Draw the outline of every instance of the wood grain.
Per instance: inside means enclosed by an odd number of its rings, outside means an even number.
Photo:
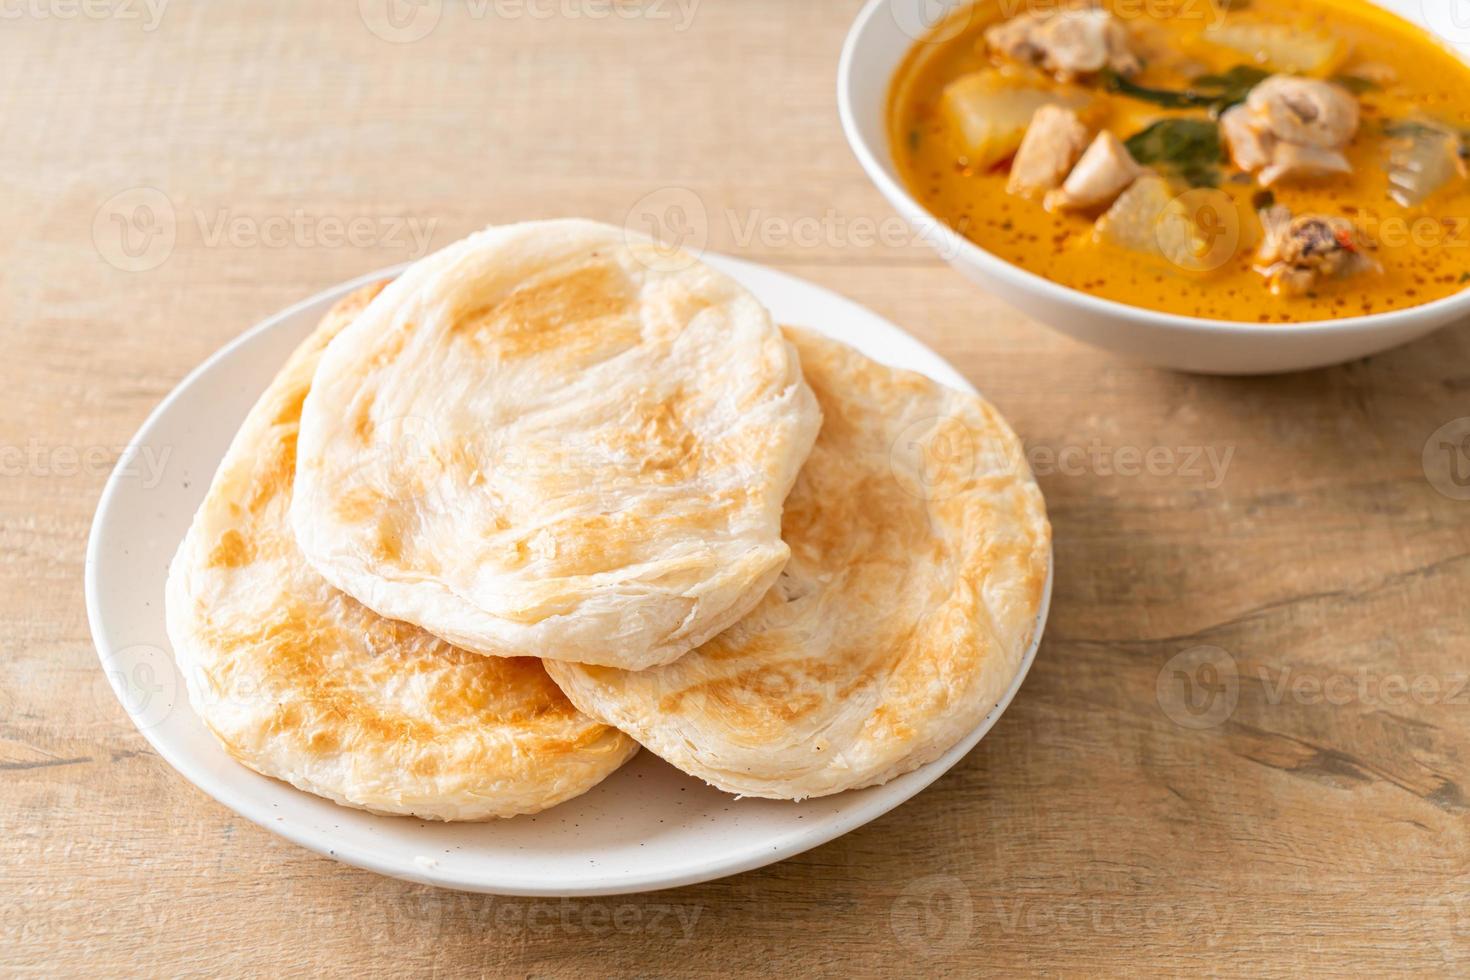
[[[857,1],[705,0],[623,6],[645,16],[593,18],[596,2],[444,3],[437,28],[415,43],[379,39],[350,0],[171,0],[153,24],[142,0],[65,20],[66,0],[35,0],[0,29],[0,247],[5,355],[0,370],[0,973],[25,975],[382,974],[596,975],[790,973],[794,975],[1188,972],[1238,974],[1462,972],[1470,968],[1470,617],[1470,503],[1436,491],[1421,456],[1431,432],[1470,412],[1470,323],[1372,360],[1314,373],[1243,381],[1190,377],[1138,367],[1057,337],[961,281],[919,243],[892,239],[891,215],[842,142],[832,97],[837,51]],[[709,246],[772,264],[866,303],[936,346],[1004,410],[1031,447],[1055,521],[1057,580],[1051,623],[1034,674],[995,731],[953,772],[894,814],[782,865],[699,887],[620,899],[560,903],[464,896],[382,879],[315,856],[241,820],[176,776],[132,728],[103,682],[88,634],[82,591],[84,539],[108,464],[148,412],[193,365],[253,322],[319,289],[421,252],[401,231],[414,222],[435,248],[491,221],[574,213],[621,223],[648,194],[692,193]],[[134,188],[156,188],[172,211],[176,242],[155,269],[119,269],[115,199]]]

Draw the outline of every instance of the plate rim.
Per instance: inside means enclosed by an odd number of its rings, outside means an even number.
[[[634,894],[692,885],[746,872],[793,857],[838,838],[882,816],[919,795],[963,759],[993,727],[1011,704],[1034,664],[1048,619],[1054,580],[1054,548],[1048,549],[1046,578],[1030,644],[1004,694],[972,731],[934,760],[906,774],[914,784],[910,791],[893,799],[880,794],[772,846],[746,849],[694,862],[683,873],[654,872],[630,875],[602,871],[576,886],[561,882],[546,885],[521,877],[495,880],[426,867],[411,859],[400,861],[351,843],[321,841],[319,831],[271,815],[265,802],[252,800],[249,793],[196,768],[177,753],[156,726],[141,724],[106,667],[117,650],[108,641],[100,592],[101,534],[123,485],[135,447],[146,444],[148,434],[204,375],[246,344],[314,305],[332,301],[362,286],[399,274],[411,264],[405,261],[325,288],[260,320],[218,348],[180,379],[137,428],[104,484],[89,529],[84,561],[84,593],[90,636],[109,685],[134,727],[177,774],[228,810],[270,832],[321,856],[382,875],[452,890],[510,896],[565,898]],[[737,268],[776,278],[817,293],[828,303],[854,308],[903,335],[977,394],[978,390],[946,358],[885,317],[825,287],[763,264],[708,252],[701,259],[720,269]]]

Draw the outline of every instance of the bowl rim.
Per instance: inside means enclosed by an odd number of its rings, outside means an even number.
[[[1209,318],[1165,312],[1107,299],[1061,284],[1012,263],[972,242],[930,211],[887,171],[882,161],[892,155],[885,142],[880,155],[864,136],[858,122],[854,101],[856,53],[875,18],[900,0],[866,0],[845,35],[837,71],[837,98],[840,123],[849,146],[868,177],[888,201],[921,237],[931,236],[928,241],[950,265],[961,258],[1020,290],[1045,293],[1050,299],[1080,307],[1098,316],[1131,319],[1140,325],[1173,330],[1250,334],[1278,334],[1289,329],[1293,334],[1330,333],[1350,334],[1386,331],[1470,312],[1470,284],[1463,285],[1456,293],[1426,303],[1385,312],[1339,318],[1267,323]],[[896,66],[887,67],[884,113]],[[972,5],[985,0],[964,0]]]

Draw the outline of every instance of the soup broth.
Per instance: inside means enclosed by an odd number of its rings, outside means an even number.
[[[1015,0],[983,0],[958,12],[915,46],[896,76],[890,97],[889,134],[901,178],[928,210],[974,243],[1013,264],[1068,287],[1131,305],[1191,316],[1253,322],[1300,322],[1376,313],[1426,303],[1458,292],[1470,284],[1470,68],[1427,33],[1361,0],[1300,0],[1290,5],[1262,0],[1103,0],[1090,6],[1109,12],[1126,34],[1127,51],[1096,72],[1060,70],[1037,44],[1017,46],[1026,64],[1002,52],[999,34],[987,32],[1020,16],[1044,18],[1077,5]],[[1093,136],[1114,134],[1136,160],[1164,178],[1139,187],[1124,206],[1156,197],[1144,232],[1119,219],[1116,194],[1090,206],[1062,192],[1018,194],[1015,150],[1039,100],[1063,107]],[[1342,146],[1310,147],[1315,167],[1330,169],[1339,150],[1348,170],[1281,177],[1242,168],[1250,148],[1228,140],[1220,119],[1236,105],[1241,119],[1271,120],[1263,79],[1288,75],[1287,89],[1305,79],[1334,86],[1333,99],[1356,99],[1356,127]],[[1274,213],[1282,221],[1321,216],[1311,227],[1298,220],[1273,254],[1267,254]],[[1064,190],[1081,169],[1076,132],[1066,159],[1074,164]],[[1266,133],[1270,151],[1283,152],[1279,127]],[[1330,265],[1314,241],[1336,252]],[[1321,125],[1309,112],[1293,121]],[[1412,193],[1394,189],[1408,179]]]

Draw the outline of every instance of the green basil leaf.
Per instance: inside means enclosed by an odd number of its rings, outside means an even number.
[[[1218,186],[1220,179],[1220,165],[1225,158],[1218,127],[1212,120],[1192,118],[1170,118],[1157,122],[1126,140],[1125,145],[1135,160],[1142,164],[1155,167],[1179,177],[1194,187]]]

